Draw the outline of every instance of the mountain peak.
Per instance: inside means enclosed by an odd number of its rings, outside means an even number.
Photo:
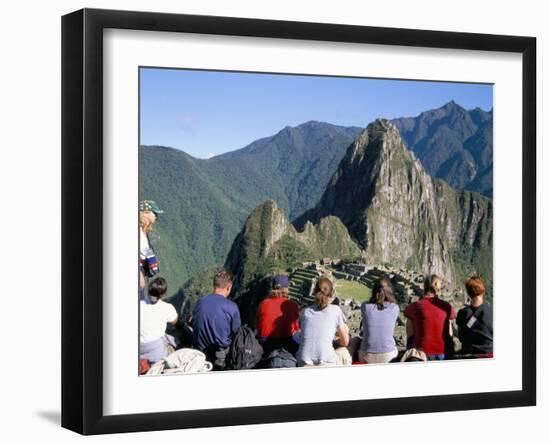
[[[444,110],[449,113],[456,112],[460,112],[467,113],[466,109],[457,103],[453,100],[451,100],[441,107],[440,109]]]
[[[329,124],[325,122],[323,122],[316,120],[310,120],[296,126],[297,128],[306,127],[311,127],[328,126]]]
[[[418,168],[411,152],[407,150],[401,138],[397,127],[387,119],[376,119],[363,130],[349,147],[337,170],[332,177],[317,207],[296,220],[296,225],[301,228],[307,219],[318,221],[328,215],[337,215],[349,227],[353,237],[357,240],[360,245],[364,246],[365,232],[354,232],[355,221],[362,219],[361,211],[365,208],[369,207],[378,189],[390,186],[397,175],[391,171],[398,169],[404,171]]]
[[[380,118],[372,122],[368,125],[366,130],[369,134],[371,139],[373,139],[385,136],[391,134],[399,136],[399,132],[394,124],[390,121],[386,119]]]
[[[402,141],[397,127],[389,120],[380,118],[370,123],[357,137],[352,145],[348,150],[346,157],[350,163],[358,161],[362,161],[365,156],[369,156],[369,162],[379,161],[381,156],[389,150],[400,150],[405,152],[405,147]]]
[[[493,115],[491,111],[487,112],[479,107],[467,110],[452,100],[439,108],[426,111],[414,118],[401,118],[393,120],[406,144],[415,154],[429,173],[433,176],[444,180],[456,189],[464,189],[475,190],[489,197],[492,193]]]
[[[448,109],[456,107],[460,107],[454,100],[450,100],[450,101],[446,103],[443,107]]]
[[[444,118],[448,115],[453,114],[457,112],[461,112],[466,113],[467,111],[460,105],[453,100],[450,101],[441,106],[437,108],[422,112],[419,116],[420,118],[424,117],[429,119],[433,118],[437,119]]]
[[[329,256],[348,257],[354,257],[360,255],[360,250],[350,237],[346,228],[337,217],[326,217],[317,224],[308,223],[303,232],[298,233],[282,211],[273,200],[269,199],[258,205],[252,212],[246,221],[241,231],[233,243],[226,260],[225,265],[235,276],[235,286],[239,295],[247,290],[247,285],[254,277],[276,269],[282,270],[313,257],[317,258]]]
[[[454,277],[447,266],[451,261],[447,244],[439,226],[434,183],[421,165],[406,148],[395,125],[386,119],[377,119],[368,125],[349,148],[316,208],[306,213],[296,221],[297,227],[303,226],[307,220],[315,222],[330,215],[338,217],[348,229],[351,237],[366,252],[366,257],[374,263],[390,262],[396,265],[428,270],[443,275],[451,281]],[[422,245],[432,245],[428,249]]]
[[[316,131],[320,131],[324,132],[333,130],[337,126],[315,120],[311,120],[295,126],[287,125],[272,137],[273,139],[280,136],[305,137],[310,133],[315,133]]]
[[[294,232],[294,228],[289,223],[282,209],[280,209],[274,200],[268,199],[257,206],[249,215],[241,231],[236,237],[226,258],[225,266],[235,274],[236,281],[243,281],[249,279],[248,271],[254,268],[254,264],[267,257],[274,245],[286,234],[290,232]]]

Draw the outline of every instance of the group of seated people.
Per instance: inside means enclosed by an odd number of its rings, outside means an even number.
[[[399,355],[394,336],[400,311],[390,278],[382,277],[375,282],[370,299],[361,305],[362,323],[361,337],[350,337],[345,315],[339,305],[333,303],[336,295],[332,281],[326,277],[318,278],[314,290],[314,304],[303,308],[288,295],[289,280],[287,275],[277,275],[272,278],[271,290],[257,308],[255,333],[264,350],[264,356],[277,349],[284,349],[294,356],[298,366],[328,366],[422,360],[442,360],[452,358],[469,358],[492,357],[492,308],[484,301],[485,289],[483,280],[478,275],[470,278],[464,283],[471,303],[459,310],[457,315],[451,305],[439,297],[443,289],[443,279],[436,275],[427,276],[424,283],[424,296],[406,307],[403,313],[406,319],[407,351]],[[200,298],[194,307],[190,326],[192,330],[192,347],[201,351],[217,370],[224,369],[227,353],[235,335],[241,326],[241,317],[237,304],[229,299],[232,288],[232,276],[221,268],[214,277],[212,293]],[[163,277],[157,277],[148,284],[149,299],[140,301],[140,358],[152,364],[166,357],[176,346],[171,336],[166,334],[167,323],[177,324],[178,316],[174,306],[162,300],[168,288]],[[454,318],[462,348],[455,356],[452,335]]]

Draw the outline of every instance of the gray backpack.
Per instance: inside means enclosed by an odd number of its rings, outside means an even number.
[[[295,357],[287,350],[282,348],[272,351],[263,361],[261,367],[270,369],[275,368],[292,368],[297,366],[297,361]]]

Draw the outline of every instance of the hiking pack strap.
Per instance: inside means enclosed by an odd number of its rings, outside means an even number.
[[[466,325],[470,330],[474,324],[478,321],[479,321],[486,326],[487,326],[483,320],[480,316],[475,314],[481,313],[481,307],[480,307],[475,311],[474,311],[470,317],[469,316],[467,323],[466,321]]]
[[[466,325],[471,331],[472,326],[478,321],[482,323],[483,325],[487,326],[487,325],[483,320],[483,319],[478,316],[477,313],[482,311],[479,307],[475,312],[471,315],[466,323]],[[493,339],[492,337],[484,333],[482,332],[484,331],[479,330],[478,333],[485,338],[492,341]],[[474,320],[473,322],[471,321]]]

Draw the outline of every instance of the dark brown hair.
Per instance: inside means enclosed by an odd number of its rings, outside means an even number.
[[[216,274],[213,279],[213,284],[214,288],[218,288],[223,289],[227,287],[228,285],[232,283],[232,277],[230,273],[223,268],[220,268]]]
[[[465,282],[466,289],[469,297],[471,298],[485,294],[485,286],[483,281],[481,277],[476,275],[471,277],[467,280]]]
[[[166,280],[162,277],[157,277],[149,283],[148,291],[150,300],[153,304],[163,297],[167,291],[167,284]]]
[[[318,309],[323,309],[327,307],[331,302],[334,294],[333,283],[329,278],[325,277],[321,277],[317,282],[315,286],[314,293],[315,302]]]
[[[385,309],[384,302],[395,303],[397,302],[394,291],[393,286],[390,280],[387,276],[382,276],[375,281],[372,291],[372,295],[368,303],[376,304],[379,310]]]

